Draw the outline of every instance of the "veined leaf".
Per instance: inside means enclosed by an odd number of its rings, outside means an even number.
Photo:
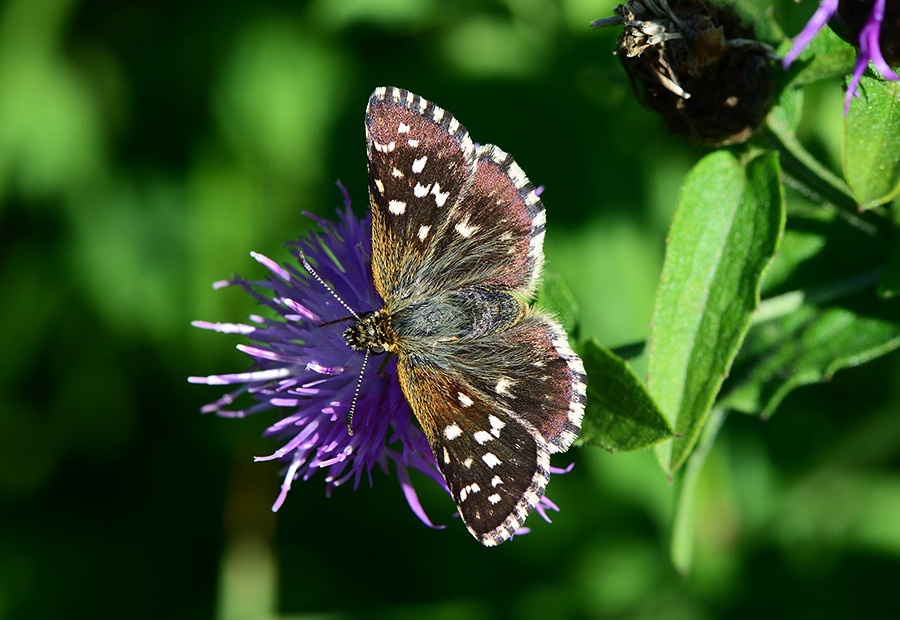
[[[577,443],[596,446],[611,450],[629,451],[649,447],[673,436],[672,429],[653,401],[644,385],[627,364],[593,339],[589,339],[583,348],[582,355],[588,377],[588,398],[582,431]]]
[[[864,75],[859,85],[864,98],[852,102],[849,113],[845,119],[845,132],[843,162],[845,177],[861,209],[869,209],[892,201],[900,192],[900,82],[884,80]]]
[[[749,334],[747,351],[735,365],[734,376],[737,385],[722,402],[726,406],[747,413],[770,416],[787,394],[797,387],[827,380],[840,369],[861,364],[900,348],[900,299],[885,301],[877,298],[872,284],[865,293],[843,302],[840,306],[822,307],[807,305],[781,319],[756,326]]]
[[[657,447],[657,453],[665,471],[670,474],[683,464],[698,438],[717,394],[748,328],[751,315],[758,304],[761,277],[777,248],[784,224],[784,203],[777,156],[768,153],[740,163],[730,152],[720,151],[704,157],[687,176],[669,234],[663,273],[657,294],[650,336],[648,376],[650,393],[679,436]]]

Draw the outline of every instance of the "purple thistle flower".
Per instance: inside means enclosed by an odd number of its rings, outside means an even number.
[[[321,231],[291,244],[296,264],[282,266],[255,251],[250,254],[271,272],[265,280],[251,281],[238,277],[214,283],[214,289],[238,285],[276,314],[274,319],[251,314],[249,324],[216,323],[194,320],[193,326],[218,332],[244,334],[255,344],[238,346],[253,362],[248,372],[188,378],[191,383],[240,386],[201,410],[234,419],[272,409],[283,411],[283,418],[268,428],[263,435],[281,440],[284,445],[269,456],[255,457],[255,461],[279,460],[286,465],[282,487],[272,509],[277,512],[295,480],[307,481],[320,470],[325,473],[326,494],[351,480],[355,490],[365,475],[372,486],[372,470],[377,466],[386,474],[392,465],[410,508],[429,527],[443,529],[431,522],[420,503],[409,476],[409,468],[423,472],[450,494],[424,434],[416,424],[397,379],[395,359],[390,360],[379,375],[379,359],[369,362],[363,374],[354,413],[352,437],[348,432],[346,418],[356,390],[364,354],[349,348],[342,335],[346,326],[339,321],[349,314],[334,296],[300,267],[300,250],[315,267],[318,274],[358,313],[380,309],[384,303],[374,287],[370,261],[371,248],[370,215],[361,220],[352,214],[346,191],[340,186],[345,198],[345,209],[338,212],[338,224],[307,213],[320,225]],[[546,509],[559,510],[549,499],[543,497],[535,510],[550,523]],[[244,408],[231,408],[245,392],[257,401]],[[552,473],[565,473],[568,469],[551,468]],[[525,534],[529,529],[520,528],[516,533]]]
[[[854,27],[852,14],[866,7],[864,2],[852,2],[848,0],[822,0],[817,10],[799,35],[795,38],[792,46],[784,60],[784,67],[788,68],[819,32],[837,12],[850,33],[858,32],[858,51],[857,59],[845,99],[844,116],[848,113],[852,97],[859,97],[858,86],[862,76],[870,60],[884,78],[890,80],[900,80],[900,76],[893,71],[884,56],[881,43],[890,44],[890,38],[881,30],[885,20],[886,0],[874,0],[862,27]],[[900,3],[892,2],[889,10],[900,13]],[[893,19],[900,22],[900,14]],[[842,6],[842,1],[847,5],[846,9]]]

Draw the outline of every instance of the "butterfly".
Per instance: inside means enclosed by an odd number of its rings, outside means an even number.
[[[351,349],[375,353],[387,351],[395,355],[400,386],[426,437],[466,527],[484,546],[495,546],[510,538],[543,496],[549,478],[550,454],[567,450],[579,433],[586,399],[586,377],[582,362],[569,346],[565,332],[553,318],[528,306],[538,284],[543,262],[545,211],[535,189],[512,157],[493,145],[475,146],[464,128],[449,112],[406,90],[381,86],[369,98],[365,119],[372,232],[372,276],[385,305],[377,311],[363,314],[343,334]]]

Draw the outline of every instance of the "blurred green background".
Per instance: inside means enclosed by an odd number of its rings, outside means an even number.
[[[616,455],[585,448],[554,458],[557,467],[576,462],[571,474],[554,477],[548,494],[562,509],[551,527],[532,515],[532,534],[496,549],[484,550],[452,517],[449,499],[420,477],[416,486],[432,519],[450,526],[441,532],[425,528],[408,509],[395,478],[376,473],[374,488],[340,488],[327,500],[321,478],[295,487],[278,516],[269,512],[281,482],[276,463],[251,463],[277,446],[259,436],[276,414],[226,421],[197,412],[223,390],[186,384],[186,376],[240,371],[247,361],[233,346],[242,340],[190,328],[190,320],[241,321],[256,308],[240,290],[211,291],[210,284],[235,272],[256,279],[265,271],[247,255],[253,249],[281,261],[290,257],[281,244],[311,227],[302,210],[330,216],[342,200],[333,182],[344,181],[360,214],[367,204],[363,116],[368,95],[378,85],[399,85],[431,99],[460,118],[477,142],[493,142],[513,154],[535,184],[545,184],[547,270],[563,275],[583,311],[582,330],[612,347],[645,338],[664,250],[664,239],[683,175],[704,152],[664,133],[660,120],[639,107],[612,52],[618,32],[589,30],[591,19],[611,15],[615,2],[590,0],[514,0],[443,2],[437,0],[199,1],[149,0],[7,0],[0,4],[0,474],[0,618],[648,618],[865,617],[897,610],[894,590],[900,582],[900,372],[897,355],[839,374],[827,385],[796,391],[770,421],[732,415],[700,479],[695,570],[686,582],[676,575],[667,556],[673,493],[650,452]],[[820,87],[806,109],[804,136],[811,150],[839,167],[841,90],[837,82]],[[776,15],[789,33],[798,33],[814,6],[779,3]],[[770,5],[761,1],[745,9],[761,14]]]

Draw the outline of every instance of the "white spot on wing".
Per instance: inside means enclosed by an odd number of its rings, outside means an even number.
[[[450,456],[445,446],[443,450],[444,463],[449,465],[451,461]]]
[[[428,160],[427,156],[423,156],[420,158],[415,159],[412,165],[412,172],[417,174],[422,172]]]
[[[376,178],[374,181],[375,185],[379,192],[379,193],[383,194],[384,192],[384,186],[381,180]]]
[[[461,392],[458,392],[458,398],[463,407],[470,407],[474,402],[470,397],[466,395]]]
[[[494,504],[500,502],[501,498],[499,494],[493,494],[488,497],[489,502],[490,500],[491,504]]]
[[[376,151],[388,153],[393,151],[396,147],[396,143],[393,141],[387,144],[382,144],[377,142],[373,140],[374,147]]]
[[[496,475],[492,478],[491,483],[492,487],[495,487],[499,485],[503,484],[502,479],[498,476]]]
[[[409,139],[408,141],[408,145],[413,148],[417,148],[419,145],[420,141],[417,139]]]
[[[512,385],[512,381],[506,377],[502,377],[497,383],[495,387],[495,393],[502,395],[509,395],[508,388]]]
[[[490,452],[486,452],[482,457],[482,460],[487,464],[490,469],[502,463],[497,456]]]
[[[476,441],[480,444],[483,444],[493,439],[491,433],[481,430],[483,431],[477,431],[473,436]]]
[[[458,425],[454,424],[445,427],[444,431],[444,435],[446,439],[451,441],[455,439],[461,435],[462,431]]]
[[[546,232],[542,231],[531,238],[530,244],[529,255],[533,258],[542,256],[542,246],[545,234]]]
[[[505,423],[494,415],[489,415],[489,421],[492,428],[491,432],[495,437],[499,437],[501,429],[505,427]]]
[[[397,168],[395,166],[392,170],[392,176],[396,177],[397,178],[404,178],[405,174]]]
[[[399,123],[398,132],[401,133],[409,133],[410,129],[410,126],[402,122]]]
[[[420,241],[424,241],[428,235],[430,231],[431,226],[423,226],[425,225],[419,227],[418,236],[420,240]]]
[[[435,195],[435,202],[438,207],[443,207],[447,200],[449,196],[449,192],[440,192],[440,185],[436,182],[433,186],[431,190],[431,194]]]
[[[417,182],[414,188],[414,195],[419,198],[423,198],[423,197],[427,196],[431,186],[424,186]]]
[[[455,225],[455,229],[462,237],[469,238],[473,234],[479,230],[479,226],[469,226],[467,219],[460,222]]]
[[[471,467],[473,463],[473,457],[469,457],[464,460],[463,465],[467,468],[471,468]]]
[[[405,212],[407,204],[403,201],[391,200],[389,203],[389,211],[396,215],[401,215]]]

